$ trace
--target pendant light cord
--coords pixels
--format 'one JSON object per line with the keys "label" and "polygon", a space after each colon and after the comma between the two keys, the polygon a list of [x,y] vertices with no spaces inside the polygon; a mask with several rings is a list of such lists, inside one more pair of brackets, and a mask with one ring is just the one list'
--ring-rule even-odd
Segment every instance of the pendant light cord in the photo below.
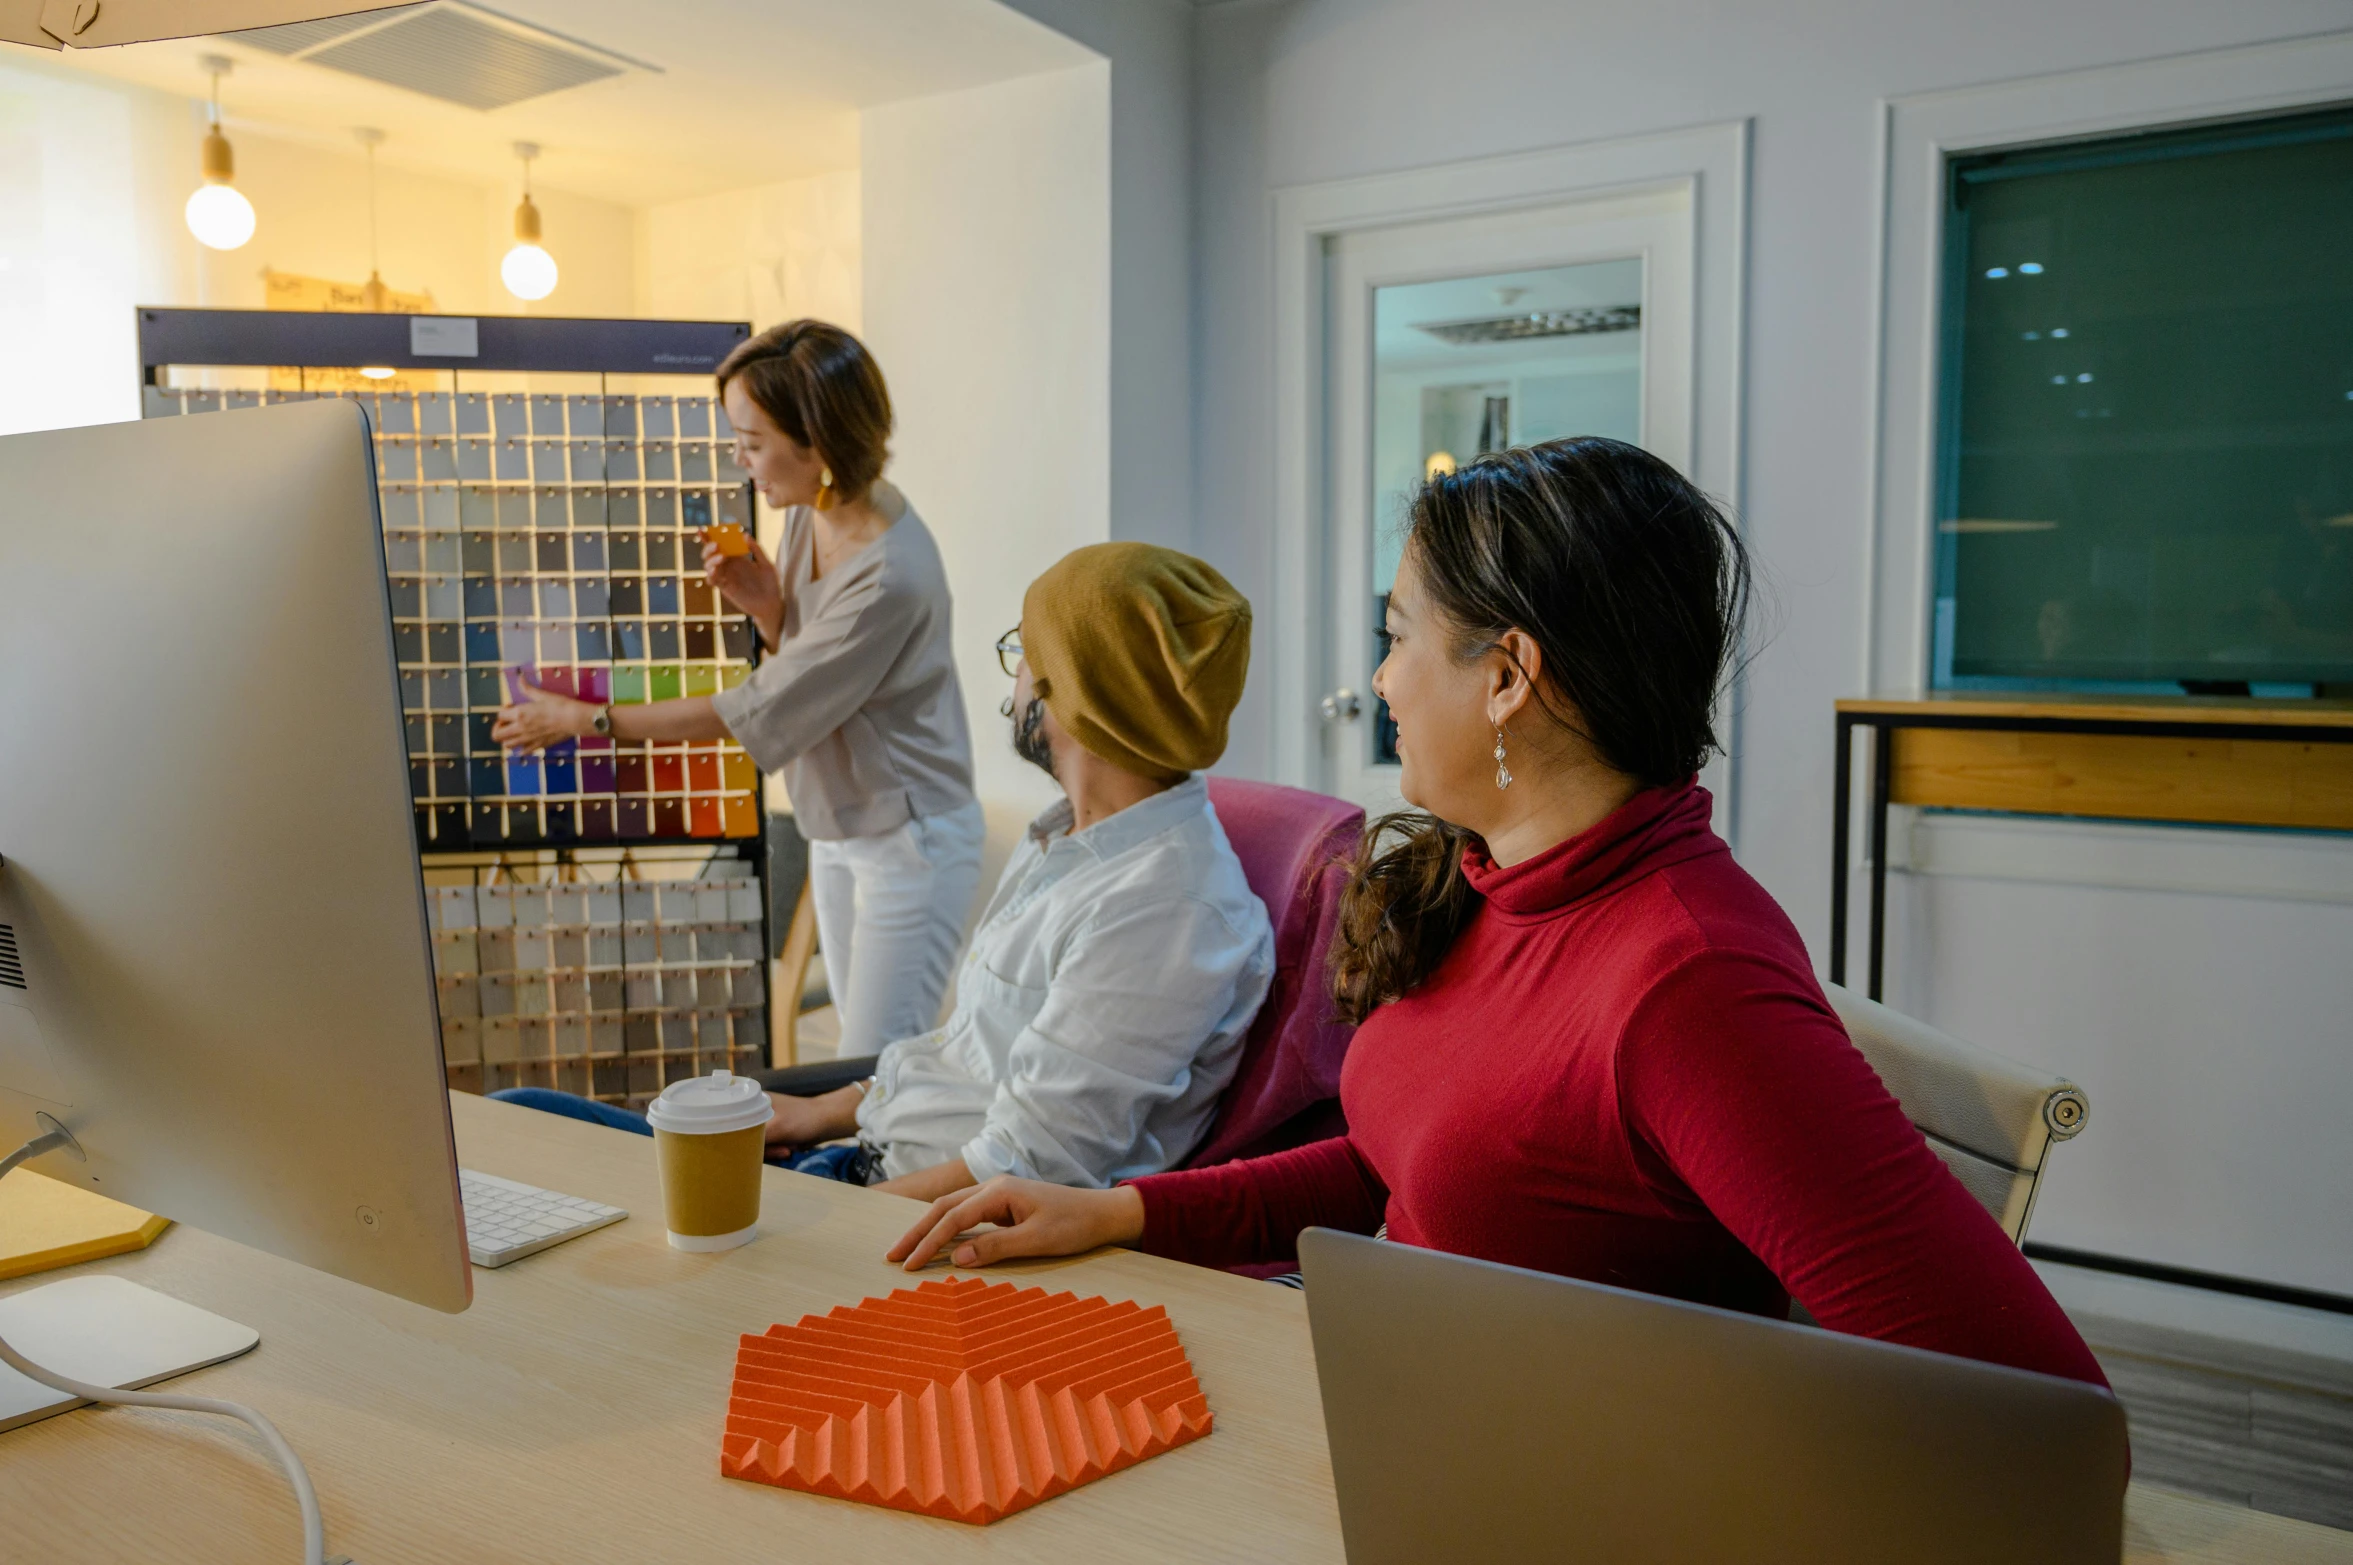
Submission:
{"label": "pendant light cord", "polygon": [[375,141],[371,140],[367,144],[368,182],[370,206],[371,276],[380,275],[380,264],[378,234],[378,208]]}

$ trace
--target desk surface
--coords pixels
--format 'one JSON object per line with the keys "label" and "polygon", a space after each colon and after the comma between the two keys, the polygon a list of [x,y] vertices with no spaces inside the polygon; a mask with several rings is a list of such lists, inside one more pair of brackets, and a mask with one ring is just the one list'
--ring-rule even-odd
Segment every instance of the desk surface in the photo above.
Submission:
{"label": "desk surface", "polygon": [[[745,1559],[1235,1560],[1338,1561],[1342,1555],[1303,1299],[1291,1291],[1122,1251],[1006,1270],[1048,1286],[1166,1305],[1218,1419],[1213,1435],[984,1529],[719,1478],[718,1436],[737,1334],[890,1290],[902,1277],[878,1257],[916,1209],[900,1198],[770,1170],[760,1241],[724,1256],[678,1254],[663,1239],[650,1143],[574,1122],[458,1095],[453,1108],[466,1166],[625,1206],[633,1218],[498,1271],[476,1271],[473,1309],[445,1317],[181,1226],[143,1253],[91,1263],[257,1327],[262,1347],[176,1384],[260,1406],[303,1454],[321,1491],[331,1546],[363,1564]],[[291,1555],[298,1535],[282,1478],[228,1421],[146,1411],[80,1410],[0,1436],[0,1513],[23,1558],[62,1562],[162,1559],[241,1565]],[[2137,1487],[2127,1509],[2129,1565],[2353,1565],[2353,1535]]]}
{"label": "desk surface", "polygon": [[2118,697],[2077,692],[1998,693],[1939,691],[1926,693],[1838,699],[1834,705],[1837,712],[1865,716],[1914,716],[1930,714],[1998,719],[2066,718],[2108,722],[2197,722],[2260,728],[2270,726],[2353,728],[2353,701],[2201,696]]}

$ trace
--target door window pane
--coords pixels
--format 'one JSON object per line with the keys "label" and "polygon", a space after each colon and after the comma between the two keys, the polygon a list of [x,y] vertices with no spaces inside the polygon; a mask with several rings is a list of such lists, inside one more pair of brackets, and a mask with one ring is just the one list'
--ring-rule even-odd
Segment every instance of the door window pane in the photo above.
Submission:
{"label": "door window pane", "polygon": [[[1374,664],[1385,654],[1381,632],[1403,547],[1403,523],[1413,494],[1430,472],[1459,466],[1481,453],[1577,435],[1601,435],[1635,443],[1641,439],[1642,260],[1626,259],[1389,286],[1374,290],[1372,548]],[[1370,736],[1375,764],[1396,763],[1395,730],[1384,704],[1375,700]]]}

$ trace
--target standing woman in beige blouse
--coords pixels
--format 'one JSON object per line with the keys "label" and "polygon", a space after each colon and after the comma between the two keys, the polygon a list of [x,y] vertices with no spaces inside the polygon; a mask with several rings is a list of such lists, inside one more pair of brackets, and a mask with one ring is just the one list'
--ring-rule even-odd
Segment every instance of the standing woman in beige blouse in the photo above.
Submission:
{"label": "standing woman in beige blouse", "polygon": [[786,515],[782,549],[774,561],[753,541],[751,554],[730,557],[706,543],[702,566],[723,597],[754,620],[770,653],[743,685],[717,695],[604,708],[534,688],[500,715],[495,734],[509,748],[532,749],[600,732],[625,740],[738,740],[765,771],[781,771],[800,828],[811,841],[811,880],[822,953],[841,1020],[843,1056],[867,1055],[934,1026],[979,876],[984,821],[973,791],[971,741],[952,653],[950,596],[936,543],[904,496],[881,477],[893,418],[883,375],[861,342],[841,328],[805,319],[772,328],[741,344],[718,368],[718,386],[743,465],[764,497]]}

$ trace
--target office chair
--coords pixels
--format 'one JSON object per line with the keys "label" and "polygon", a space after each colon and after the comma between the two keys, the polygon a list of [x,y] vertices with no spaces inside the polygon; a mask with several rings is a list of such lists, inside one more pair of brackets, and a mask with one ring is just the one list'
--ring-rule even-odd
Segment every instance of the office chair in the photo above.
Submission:
{"label": "office chair", "polygon": [[1340,900],[1366,819],[1362,807],[1329,796],[1269,783],[1212,778],[1210,797],[1253,891],[1267,908],[1274,934],[1276,970],[1269,992],[1246,1036],[1240,1061],[1204,1140],[1180,1166],[1200,1167],[1258,1156],[1340,1134],[1346,1129],[1337,1102],[1340,1069],[1355,1028],[1334,1018],[1327,969],[1328,954],[1337,932]]}
{"label": "office chair", "polygon": [[1824,984],[1825,993],[1854,1042],[1910,1119],[1971,1195],[1989,1210],[2015,1244],[2023,1242],[2050,1146],[2080,1133],[2089,1108],[2084,1092],[2072,1082],[1966,1042],[1836,985]]}

